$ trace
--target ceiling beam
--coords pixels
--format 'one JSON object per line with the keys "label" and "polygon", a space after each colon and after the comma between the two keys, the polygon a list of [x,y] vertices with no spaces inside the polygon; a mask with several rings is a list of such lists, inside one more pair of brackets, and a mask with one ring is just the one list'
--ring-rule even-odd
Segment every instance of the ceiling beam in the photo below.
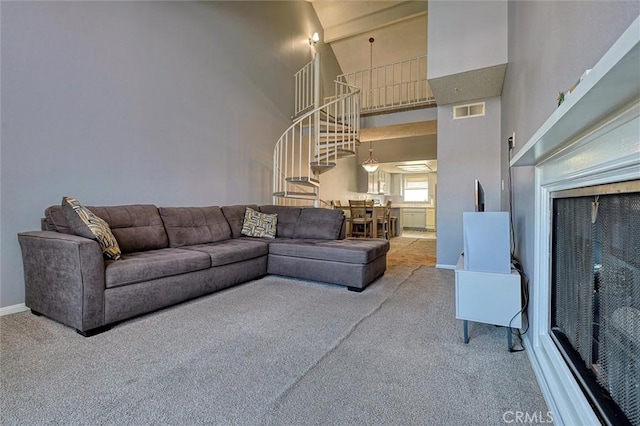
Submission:
{"label": "ceiling beam", "polygon": [[402,2],[370,14],[355,18],[351,20],[324,29],[324,42],[329,43],[344,39],[359,34],[386,26],[428,13],[428,1],[422,1],[408,1]]}
{"label": "ceiling beam", "polygon": [[433,120],[434,121],[426,121],[377,127],[360,129],[360,138],[361,142],[365,142],[382,140],[397,139],[420,136],[435,135],[437,134],[437,121]]}

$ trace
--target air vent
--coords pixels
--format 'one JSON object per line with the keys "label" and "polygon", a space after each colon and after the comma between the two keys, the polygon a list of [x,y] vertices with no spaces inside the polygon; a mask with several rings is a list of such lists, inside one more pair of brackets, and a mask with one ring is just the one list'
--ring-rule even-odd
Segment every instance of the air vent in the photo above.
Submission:
{"label": "air vent", "polygon": [[471,104],[456,106],[453,109],[453,119],[458,119],[476,117],[485,115],[485,102]]}

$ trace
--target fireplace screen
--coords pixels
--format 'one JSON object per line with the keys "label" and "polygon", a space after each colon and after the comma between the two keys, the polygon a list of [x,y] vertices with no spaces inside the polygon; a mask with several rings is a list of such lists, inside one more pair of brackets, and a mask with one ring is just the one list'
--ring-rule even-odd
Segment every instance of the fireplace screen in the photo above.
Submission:
{"label": "fireplace screen", "polygon": [[[618,193],[569,196],[559,193],[553,201],[552,272],[552,334],[562,353],[604,423],[640,425],[640,192]],[[603,190],[593,190],[597,194]]]}

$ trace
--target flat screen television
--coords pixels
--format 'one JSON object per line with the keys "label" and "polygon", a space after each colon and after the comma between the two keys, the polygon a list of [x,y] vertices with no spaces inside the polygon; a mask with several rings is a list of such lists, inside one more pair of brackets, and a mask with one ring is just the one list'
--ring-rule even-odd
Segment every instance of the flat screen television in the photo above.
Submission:
{"label": "flat screen television", "polygon": [[483,188],[478,179],[475,179],[474,184],[474,191],[475,211],[478,212],[484,212],[484,192]]}

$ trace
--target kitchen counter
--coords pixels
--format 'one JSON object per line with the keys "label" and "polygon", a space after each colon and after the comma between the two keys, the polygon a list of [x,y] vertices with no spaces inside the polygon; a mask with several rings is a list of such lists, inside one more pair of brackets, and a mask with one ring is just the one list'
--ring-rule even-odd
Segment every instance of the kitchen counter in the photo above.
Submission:
{"label": "kitchen counter", "polygon": [[393,203],[392,205],[393,207],[408,208],[435,208],[435,205],[434,205],[427,203]]}

